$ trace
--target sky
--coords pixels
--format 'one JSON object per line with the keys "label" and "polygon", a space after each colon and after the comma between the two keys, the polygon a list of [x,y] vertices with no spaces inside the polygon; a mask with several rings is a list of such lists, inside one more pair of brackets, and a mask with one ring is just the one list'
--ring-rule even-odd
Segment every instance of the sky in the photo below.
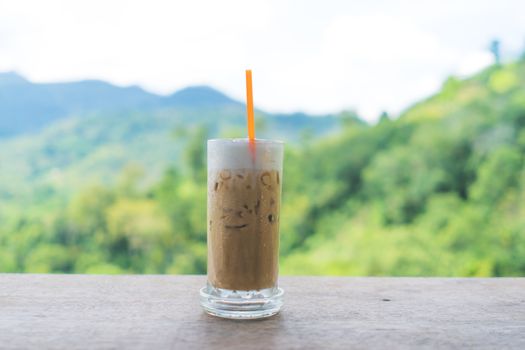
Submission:
{"label": "sky", "polygon": [[70,81],[84,79],[103,79],[118,85],[139,85],[152,92],[167,94],[190,85],[205,84],[212,86],[239,100],[245,99],[244,69],[253,69],[254,98],[256,106],[270,112],[286,112],[333,113],[346,109],[353,109],[370,121],[375,120],[383,110],[395,115],[414,102],[437,91],[449,75],[467,76],[490,64],[493,58],[488,50],[491,40],[498,38],[501,42],[503,60],[511,60],[525,51],[525,2],[516,0],[478,1],[463,0],[405,1],[268,0],[264,1],[220,0],[164,1],[158,0],[128,1],[110,0],[70,1],[52,0],[0,0],[0,71],[16,71],[35,82]]}

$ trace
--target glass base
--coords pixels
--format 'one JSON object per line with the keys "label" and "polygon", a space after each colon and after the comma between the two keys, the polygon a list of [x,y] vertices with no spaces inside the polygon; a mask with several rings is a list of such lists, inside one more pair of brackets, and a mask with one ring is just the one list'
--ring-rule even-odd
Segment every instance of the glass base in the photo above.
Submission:
{"label": "glass base", "polygon": [[245,291],[238,291],[215,288],[208,283],[206,287],[203,287],[200,291],[200,302],[202,307],[208,314],[224,318],[235,319],[256,319],[269,317],[278,313],[283,305],[283,297],[284,291],[277,287],[259,290]]}

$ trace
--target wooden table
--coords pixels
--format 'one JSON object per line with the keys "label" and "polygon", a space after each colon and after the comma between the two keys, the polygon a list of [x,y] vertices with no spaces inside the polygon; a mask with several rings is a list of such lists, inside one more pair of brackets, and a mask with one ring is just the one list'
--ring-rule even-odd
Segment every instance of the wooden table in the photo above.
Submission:
{"label": "wooden table", "polygon": [[34,275],[0,274],[0,349],[117,349],[203,349],[207,348],[248,349],[329,349],[372,348],[381,349],[404,348],[506,348],[525,349],[525,279],[512,278],[490,279],[286,277],[281,278],[281,286],[286,290],[285,307],[281,314],[269,319],[257,321],[236,321],[214,318],[203,313],[199,305],[198,289],[206,283],[204,276],[132,276]]}

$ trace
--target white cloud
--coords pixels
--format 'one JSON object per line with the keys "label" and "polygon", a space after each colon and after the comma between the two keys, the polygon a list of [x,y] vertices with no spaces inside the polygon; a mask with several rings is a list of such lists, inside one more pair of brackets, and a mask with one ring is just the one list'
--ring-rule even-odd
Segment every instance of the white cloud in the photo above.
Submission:
{"label": "white cloud", "polygon": [[436,89],[449,74],[470,74],[490,63],[491,58],[485,49],[492,37],[501,37],[505,52],[518,52],[525,36],[525,22],[518,19],[525,5],[518,1],[479,2],[427,1],[423,4],[405,0],[358,3],[343,1],[245,1],[237,0],[159,1],[101,1],[21,0],[0,2],[0,70],[16,69],[36,81],[72,80],[86,78],[106,79],[118,84],[140,84],[153,91],[166,93],[191,84],[211,84],[240,99],[244,98],[244,68],[251,67],[254,71],[255,98],[257,106],[274,111],[303,110],[313,112],[331,112],[348,107],[355,107],[373,120],[383,108],[394,113]]}
{"label": "white cloud", "polygon": [[482,69],[492,64],[493,60],[492,54],[487,51],[479,51],[475,52],[469,53],[460,59],[456,70],[457,74],[461,76],[467,76],[473,74]]}

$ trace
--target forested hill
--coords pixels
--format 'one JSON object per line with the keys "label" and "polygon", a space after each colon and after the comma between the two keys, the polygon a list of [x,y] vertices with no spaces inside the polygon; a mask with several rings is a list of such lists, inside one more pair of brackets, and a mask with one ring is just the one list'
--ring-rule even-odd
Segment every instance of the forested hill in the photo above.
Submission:
{"label": "forested hill", "polygon": [[[525,269],[525,61],[498,66],[493,66],[467,79],[449,78],[435,95],[410,107],[396,119],[382,118],[378,125],[368,125],[352,117],[346,118],[341,131],[321,139],[304,138],[303,142],[287,145],[283,182],[283,202],[281,216],[281,272],[286,274],[457,276],[524,276]],[[140,187],[143,174],[125,171],[114,185],[79,184],[68,202],[54,209],[50,204],[55,196],[51,190],[41,192],[34,200],[43,203],[36,209],[0,211],[2,225],[0,240],[6,249],[0,251],[0,266],[5,271],[46,271],[128,273],[204,273],[206,268],[206,201],[205,130],[196,129],[177,141],[180,145],[180,156],[155,182]],[[84,167],[76,170],[80,175],[92,168],[106,164],[100,154]],[[60,172],[54,171],[51,184],[60,184]],[[96,135],[86,126],[79,135]]]}
{"label": "forested hill", "polygon": [[525,275],[525,61],[500,66],[493,66],[468,79],[448,78],[438,93],[406,110],[397,120],[383,119],[377,126],[348,129],[337,138],[327,139],[296,155],[290,163],[296,166],[286,175],[302,180],[287,182],[287,213],[293,220],[284,221],[283,249],[290,252],[285,261],[285,271],[292,273],[324,273],[369,275],[434,275],[479,276]]}
{"label": "forested hill", "polygon": [[150,93],[137,86],[119,87],[103,81],[93,80],[59,83],[33,83],[14,72],[0,73],[0,136],[11,136],[38,130],[50,125],[55,121],[74,116],[85,116],[91,113],[103,113],[110,116],[116,112],[150,112],[157,109],[166,108],[197,108],[205,106],[221,107],[240,105],[240,103],[207,86],[198,86],[186,88],[167,96],[163,96]]}
{"label": "forested hill", "polygon": [[[245,105],[208,86],[195,86],[186,88],[165,97],[149,93],[137,86],[121,87],[95,80],[63,83],[32,83],[16,73],[0,73],[0,202],[35,203],[35,197],[44,199],[70,194],[87,185],[95,183],[115,184],[122,170],[127,167],[135,167],[145,173],[145,184],[158,180],[167,167],[178,161],[188,139],[196,135],[243,137],[245,133]],[[290,142],[298,142],[304,133],[317,138],[337,131],[340,125],[339,118],[332,115],[314,116],[301,113],[289,114],[273,114],[258,110],[256,114],[258,137],[280,138]]]}
{"label": "forested hill", "polygon": [[[174,118],[181,118],[180,122],[195,124],[205,122],[214,122],[228,113],[229,117],[224,122],[225,126],[232,122],[238,125],[237,117],[242,116],[245,108],[243,104],[208,86],[191,86],[165,96],[148,92],[137,86],[120,87],[101,80],[88,80],[58,83],[33,83],[14,72],[0,73],[0,138],[36,132],[58,121],[73,117],[84,117],[96,114],[111,118],[117,115],[139,114],[145,117],[163,112],[174,111]],[[315,134],[318,129],[320,134],[337,126],[335,119],[304,115],[306,120],[293,119],[294,115],[281,115],[281,117],[290,117],[298,131],[308,126]],[[259,114],[271,119],[267,126],[279,128],[279,119],[268,113],[259,110]],[[294,130],[288,127],[288,133]]]}

